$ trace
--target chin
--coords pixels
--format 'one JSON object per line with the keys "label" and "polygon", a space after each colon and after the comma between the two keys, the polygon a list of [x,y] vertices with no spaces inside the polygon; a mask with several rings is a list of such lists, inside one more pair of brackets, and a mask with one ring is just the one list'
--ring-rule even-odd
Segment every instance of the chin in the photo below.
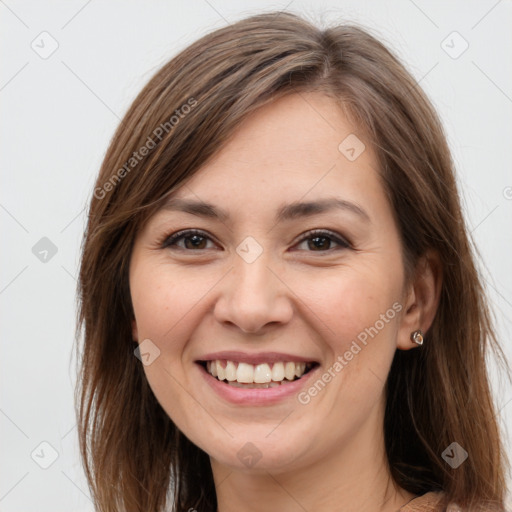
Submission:
{"label": "chin", "polygon": [[235,471],[249,472],[257,474],[269,472],[276,474],[296,469],[300,466],[300,460],[307,449],[303,438],[292,438],[288,430],[285,436],[277,436],[269,435],[269,429],[265,427],[263,435],[260,428],[245,432],[243,436],[235,437],[226,443],[213,445],[209,442],[205,443],[203,450],[219,463]]}

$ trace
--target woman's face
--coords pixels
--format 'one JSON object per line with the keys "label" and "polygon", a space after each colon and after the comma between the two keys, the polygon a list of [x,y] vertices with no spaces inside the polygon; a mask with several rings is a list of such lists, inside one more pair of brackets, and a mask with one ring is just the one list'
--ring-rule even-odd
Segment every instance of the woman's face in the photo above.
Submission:
{"label": "woman's face", "polygon": [[[388,201],[378,177],[375,156],[330,98],[317,93],[290,95],[258,110],[243,124],[225,148],[214,159],[171,196],[174,201],[151,218],[136,239],[130,266],[130,286],[135,316],[133,335],[141,344],[145,373],[156,398],[179,429],[217,463],[238,469],[283,471],[297,469],[343,452],[355,450],[381,439],[385,383],[396,348],[409,348],[401,329],[404,275],[399,236]],[[310,371],[295,381],[290,380],[311,367]]]}

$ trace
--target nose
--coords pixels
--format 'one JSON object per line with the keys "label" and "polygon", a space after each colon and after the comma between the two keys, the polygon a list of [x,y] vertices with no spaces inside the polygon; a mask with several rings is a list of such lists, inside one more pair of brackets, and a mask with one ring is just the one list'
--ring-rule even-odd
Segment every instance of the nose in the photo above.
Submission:
{"label": "nose", "polygon": [[292,320],[293,310],[289,289],[280,277],[279,272],[269,267],[267,259],[262,255],[254,262],[248,263],[236,254],[233,269],[221,282],[222,287],[214,309],[214,314],[217,320],[226,325],[234,326],[246,333],[264,333],[270,325],[285,324]]}

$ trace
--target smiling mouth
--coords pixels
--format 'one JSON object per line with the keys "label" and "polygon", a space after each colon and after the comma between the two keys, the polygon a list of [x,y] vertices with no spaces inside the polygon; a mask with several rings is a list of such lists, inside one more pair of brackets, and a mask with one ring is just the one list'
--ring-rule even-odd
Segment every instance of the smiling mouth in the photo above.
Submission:
{"label": "smiling mouth", "polygon": [[250,389],[257,388],[272,388],[282,386],[301,378],[318,365],[316,362],[285,362],[263,363],[255,365],[247,363],[228,360],[213,360],[209,361],[198,361],[204,370],[219,381],[234,387]]}

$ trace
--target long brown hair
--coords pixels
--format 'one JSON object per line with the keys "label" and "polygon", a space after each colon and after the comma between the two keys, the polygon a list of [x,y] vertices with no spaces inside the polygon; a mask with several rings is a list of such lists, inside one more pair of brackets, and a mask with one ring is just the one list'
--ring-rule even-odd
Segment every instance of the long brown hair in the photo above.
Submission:
{"label": "long brown hair", "polygon": [[[80,379],[76,397],[81,454],[97,511],[162,511],[166,506],[175,511],[215,512],[215,489],[208,455],[189,441],[166,415],[148,385],[141,362],[134,355],[131,327],[133,316],[128,277],[128,268],[135,235],[147,219],[156,212],[168,194],[180,186],[224,146],[237,127],[252,111],[286,94],[319,91],[333,98],[376,149],[381,176],[399,227],[408,277],[418,260],[429,248],[439,253],[444,271],[439,308],[422,349],[396,352],[386,386],[385,441],[392,476],[398,485],[414,494],[443,490],[448,500],[469,508],[485,502],[504,507],[506,459],[486,368],[486,355],[490,345],[505,367],[507,362],[496,338],[461,207],[454,175],[454,167],[441,124],[429,100],[398,59],[376,37],[354,24],[319,29],[308,21],[286,11],[254,15],[204,36],[162,67],[134,100],[111,141],[96,183],[83,242],[79,286],[78,332],[84,335],[79,349]],[[446,463],[441,453],[455,441],[470,454],[456,470]]]}

